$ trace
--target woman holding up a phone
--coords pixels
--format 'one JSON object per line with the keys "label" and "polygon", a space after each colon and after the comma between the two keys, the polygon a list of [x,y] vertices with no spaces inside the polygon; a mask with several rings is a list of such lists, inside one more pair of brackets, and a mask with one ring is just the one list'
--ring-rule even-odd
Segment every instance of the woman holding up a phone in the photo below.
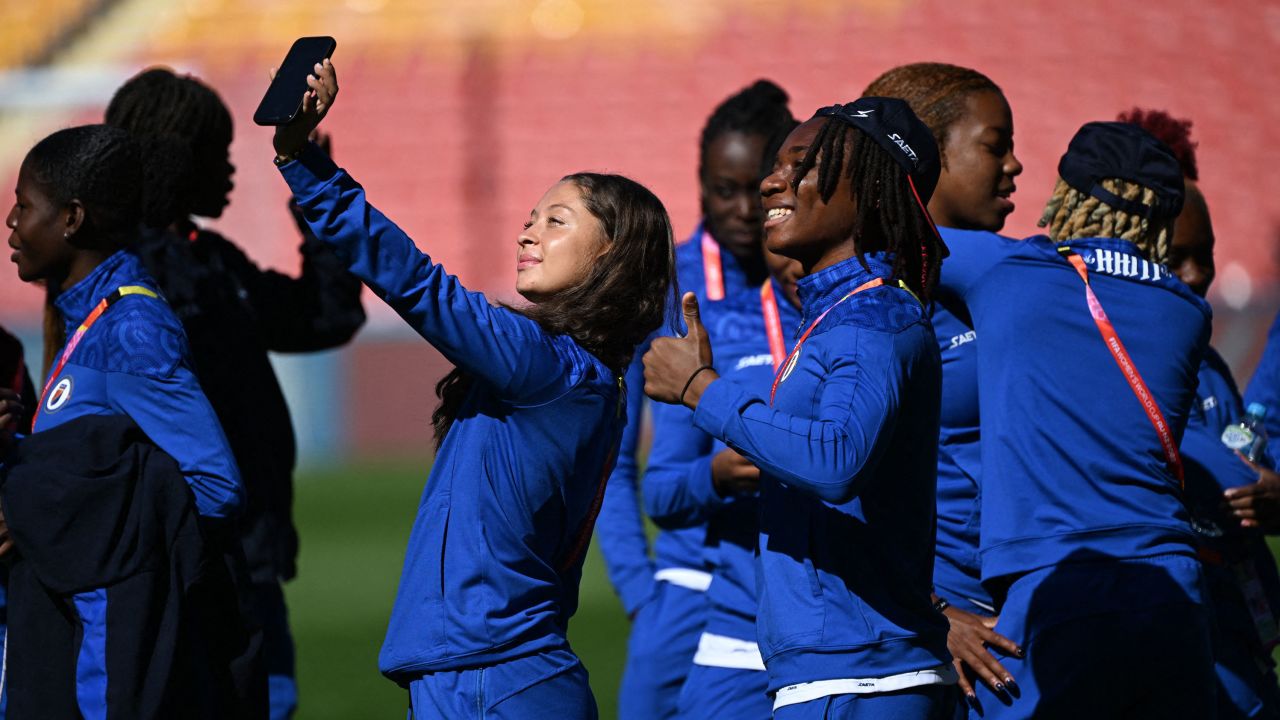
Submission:
{"label": "woman holding up a phone", "polygon": [[638,343],[659,326],[672,283],[672,234],[665,208],[649,190],[622,176],[587,173],[568,175],[543,194],[517,238],[517,291],[533,304],[519,309],[493,305],[481,294],[468,291],[366,200],[363,188],[306,138],[332,107],[338,88],[332,63],[316,64],[298,118],[275,132],[276,162],[315,235],[335,248],[348,267],[457,367],[437,388],[442,401],[434,416],[438,449],[412,530],[400,585],[379,663],[382,673],[409,689],[415,717],[595,718],[596,710],[582,665],[566,641],[567,621],[576,609],[582,561],[626,414],[621,377]]}

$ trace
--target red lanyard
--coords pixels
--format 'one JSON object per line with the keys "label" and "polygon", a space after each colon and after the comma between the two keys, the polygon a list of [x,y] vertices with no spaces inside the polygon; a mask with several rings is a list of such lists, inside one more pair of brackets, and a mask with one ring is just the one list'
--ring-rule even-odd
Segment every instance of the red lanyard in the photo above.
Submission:
{"label": "red lanyard", "polygon": [[1148,417],[1159,438],[1168,464],[1181,486],[1185,487],[1184,471],[1178,447],[1171,430],[1159,408],[1090,285],[1087,266],[1081,257],[1065,246],[1059,249],[1084,281],[1087,302],[1090,312],[1107,347]]}
{"label": "red lanyard", "polygon": [[832,310],[849,298],[865,290],[883,285],[885,281],[881,278],[876,278],[861,285],[838,300],[820,314],[801,335],[780,371],[776,375],[771,389],[770,402],[772,406],[779,383],[787,377],[794,368],[803,345],[811,333]]}
{"label": "red lanyard", "polygon": [[705,230],[701,236],[701,248],[703,256],[706,296],[709,301],[719,301],[724,299],[725,291],[721,258],[721,251],[718,244]]}
{"label": "red lanyard", "polygon": [[66,363],[86,333],[108,308],[124,296],[138,294],[154,298],[159,297],[155,292],[147,288],[139,286],[122,286],[100,301],[83,321],[67,343],[57,363],[48,378],[43,389],[40,402],[33,417],[32,426],[34,430],[40,412],[44,407],[51,389]]}
{"label": "red lanyard", "polygon": [[772,363],[776,373],[786,359],[786,352],[781,323],[780,313],[771,280],[766,280],[761,289],[761,299],[762,313],[767,335]]}

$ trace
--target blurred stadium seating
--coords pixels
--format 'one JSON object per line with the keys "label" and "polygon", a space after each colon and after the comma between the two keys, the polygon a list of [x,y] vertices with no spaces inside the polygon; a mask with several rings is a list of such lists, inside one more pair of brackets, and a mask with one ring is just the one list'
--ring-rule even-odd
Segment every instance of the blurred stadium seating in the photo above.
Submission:
{"label": "blurred stadium seating", "polygon": [[[232,207],[215,225],[264,264],[294,271],[296,235],[284,210],[285,191],[270,162],[269,132],[248,120],[266,84],[266,73],[299,34],[334,34],[343,95],[327,128],[334,136],[335,156],[369,188],[371,199],[468,285],[511,301],[513,239],[523,218],[544,189],[565,172],[593,168],[627,173],[652,187],[669,206],[679,234],[687,234],[698,220],[695,175],[698,132],[708,111],[724,96],[758,77],[770,77],[791,92],[797,114],[853,97],[882,70],[907,61],[942,60],[977,67],[1003,85],[1016,113],[1018,153],[1026,166],[1008,234],[1030,235],[1054,176],[1057,157],[1078,125],[1139,104],[1194,118],[1204,188],[1213,211],[1219,242],[1216,343],[1245,380],[1275,306],[1277,211],[1270,181],[1280,161],[1280,97],[1268,83],[1280,75],[1280,5],[1273,0],[1219,4],[1182,0],[1118,3],[1101,0],[1003,2],[999,0],[886,0],[761,2],[757,0],[470,0],[117,0],[102,10],[86,0],[6,4],[0,15],[32,26],[31,36],[52,37],[93,5],[96,19],[44,68],[0,71],[0,182],[10,182],[26,146],[55,127],[97,119],[115,83],[148,64],[161,63],[195,73],[220,90],[238,121],[233,160],[239,168]],[[299,420],[304,450],[346,448],[363,453],[423,451],[432,399],[430,388],[445,363],[409,337],[387,310],[371,300],[376,317],[353,351],[291,387],[337,386],[352,417],[338,439]],[[8,275],[0,284],[0,323],[34,330],[41,294]]]}
{"label": "blurred stadium seating", "polygon": [[7,2],[0,5],[0,70],[16,67],[44,60],[57,50],[85,22],[90,21],[94,12],[107,4],[101,0],[42,0],[42,2]]}

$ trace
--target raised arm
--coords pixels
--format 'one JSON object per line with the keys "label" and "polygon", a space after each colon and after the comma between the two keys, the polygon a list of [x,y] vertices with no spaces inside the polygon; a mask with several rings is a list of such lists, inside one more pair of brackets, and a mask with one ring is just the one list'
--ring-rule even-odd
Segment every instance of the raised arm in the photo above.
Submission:
{"label": "raised arm", "polygon": [[328,60],[316,65],[297,120],[278,128],[274,140],[280,171],[290,186],[307,223],[318,239],[333,248],[347,267],[453,363],[471,373],[507,399],[519,402],[544,402],[575,384],[592,365],[586,353],[565,338],[549,336],[533,321],[506,308],[493,308],[482,294],[467,291],[459,281],[415,246],[403,231],[367,202],[364,189],[307,138],[332,106],[338,92],[335,70]]}
{"label": "raised arm", "polygon": [[309,145],[297,160],[282,165],[280,171],[289,184],[306,219],[316,236],[335,249],[348,268],[450,361],[477,376],[507,398],[532,402],[546,400],[573,385],[588,366],[584,354],[570,342],[549,336],[533,321],[506,308],[493,307],[482,294],[466,290],[458,280],[418,248],[403,231],[367,202],[363,188],[345,172],[337,168],[315,145]]}
{"label": "raised arm", "polygon": [[[847,353],[834,357],[824,371],[818,410],[814,418],[795,416],[772,409],[763,398],[719,377],[710,368],[713,352],[692,293],[687,293],[682,303],[689,332],[685,338],[659,338],[644,357],[647,394],[655,400],[694,408],[694,425],[743,455],[764,473],[834,504],[846,502],[859,494],[861,470],[874,465],[888,439],[898,405],[902,375],[889,356],[871,352]],[[848,346],[853,349],[860,338],[849,337]],[[832,332],[859,332],[852,329]]]}
{"label": "raised arm", "polygon": [[769,408],[768,401],[730,382],[719,380],[710,383],[698,398],[694,419],[696,426],[717,437],[757,465],[762,472],[831,503],[845,503],[862,492],[862,469],[875,466],[890,435],[899,402],[894,367],[865,367],[851,356],[840,356],[824,374],[817,418],[798,417]]}

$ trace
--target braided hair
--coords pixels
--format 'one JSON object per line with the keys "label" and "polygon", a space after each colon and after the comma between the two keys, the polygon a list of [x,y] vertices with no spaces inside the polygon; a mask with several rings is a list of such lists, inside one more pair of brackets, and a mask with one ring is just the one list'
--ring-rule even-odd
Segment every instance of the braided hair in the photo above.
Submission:
{"label": "braided hair", "polygon": [[945,252],[943,243],[907,176],[899,164],[873,140],[844,122],[828,120],[818,132],[793,179],[793,190],[797,191],[803,178],[816,167],[818,174],[817,189],[825,204],[833,197],[842,176],[849,179],[851,192],[857,201],[853,235],[857,240],[857,256],[864,269],[868,269],[865,252],[884,251],[892,256],[892,279],[901,280],[926,304],[930,302]]}
{"label": "braided hair", "polygon": [[86,125],[57,131],[38,142],[27,154],[24,166],[53,202],[64,206],[75,199],[85,207],[85,236],[121,248],[135,232],[143,214],[142,164],[140,147],[127,132],[104,125]]}
{"label": "braided hair", "polygon": [[932,133],[939,149],[942,165],[946,167],[945,144],[950,127],[968,112],[967,103],[969,96],[981,92],[993,92],[1003,97],[1002,89],[985,75],[975,70],[945,63],[923,62],[895,67],[876,78],[863,92],[863,96],[895,97],[904,100]]}
{"label": "braided hair", "polygon": [[701,133],[698,170],[700,179],[703,175],[710,147],[714,141],[724,134],[731,132],[770,138],[783,126],[794,124],[795,120],[788,107],[789,98],[786,92],[769,80],[761,79],[722,102],[709,117]]}
{"label": "braided hair", "polygon": [[[1052,240],[1061,242],[1079,238],[1100,237],[1118,238],[1132,241],[1147,260],[1167,265],[1174,219],[1150,219],[1113,208],[1097,198],[1077,190],[1059,177],[1039,222],[1040,227],[1047,226]],[[1121,198],[1147,205],[1155,205],[1157,201],[1154,191],[1132,182],[1119,179],[1105,179],[1100,183],[1103,188]]]}
{"label": "braided hair", "polygon": [[[83,207],[85,215],[81,231],[68,239],[71,244],[91,249],[114,250],[128,246],[135,236],[141,220],[156,213],[146,194],[143,181],[143,153],[139,144],[125,131],[104,125],[86,125],[57,131],[40,141],[28,153],[22,165],[53,203],[63,206],[77,200]],[[65,338],[63,319],[52,302],[57,283],[50,283],[47,288],[44,318],[44,366],[46,374]]]}
{"label": "braided hair", "polygon": [[118,89],[109,104],[105,116],[105,123],[125,129],[136,137],[159,145],[154,153],[158,157],[148,160],[147,185],[158,203],[162,201],[169,207],[169,216],[158,224],[165,225],[197,213],[196,209],[209,205],[208,196],[217,193],[219,198],[227,189],[226,178],[230,171],[227,154],[233,135],[232,117],[225,104],[211,88],[190,76],[180,76],[165,68],[151,68],[133,77]]}

